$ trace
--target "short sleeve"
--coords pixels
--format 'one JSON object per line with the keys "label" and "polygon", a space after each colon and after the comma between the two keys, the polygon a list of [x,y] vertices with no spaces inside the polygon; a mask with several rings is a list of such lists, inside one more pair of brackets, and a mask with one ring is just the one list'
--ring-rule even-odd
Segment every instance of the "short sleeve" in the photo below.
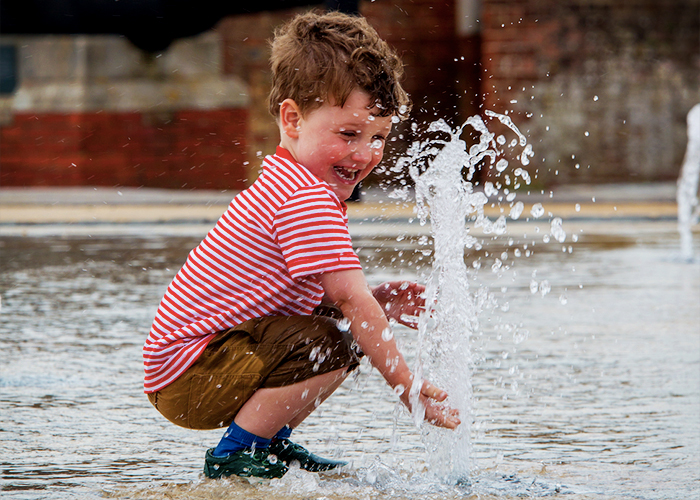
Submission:
{"label": "short sleeve", "polygon": [[273,221],[276,237],[290,274],[295,279],[314,274],[340,270],[361,269],[359,258],[353,250],[345,213],[337,198],[323,186],[316,185],[298,190],[277,212]]}

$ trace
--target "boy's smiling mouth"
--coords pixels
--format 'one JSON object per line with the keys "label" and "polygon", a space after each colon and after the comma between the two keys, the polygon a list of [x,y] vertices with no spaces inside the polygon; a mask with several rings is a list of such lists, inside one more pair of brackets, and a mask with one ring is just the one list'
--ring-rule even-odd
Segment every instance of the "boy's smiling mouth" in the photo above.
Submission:
{"label": "boy's smiling mouth", "polygon": [[357,178],[359,174],[360,170],[347,168],[340,166],[334,166],[333,169],[336,174],[344,181],[349,182],[354,182]]}

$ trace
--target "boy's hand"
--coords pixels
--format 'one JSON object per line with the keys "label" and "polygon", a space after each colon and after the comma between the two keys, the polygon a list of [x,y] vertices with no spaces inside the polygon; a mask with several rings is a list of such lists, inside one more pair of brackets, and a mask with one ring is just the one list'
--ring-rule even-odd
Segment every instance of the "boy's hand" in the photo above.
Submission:
{"label": "boy's hand", "polygon": [[447,393],[443,390],[436,387],[424,380],[420,398],[425,408],[425,420],[431,424],[450,429],[454,429],[462,423],[459,417],[459,411],[448,406],[440,403],[447,398]]}
{"label": "boy's hand", "polygon": [[[459,411],[441,403],[446,399],[448,395],[445,391],[434,386],[427,381],[423,381],[419,398],[425,409],[425,415],[424,419],[429,423],[436,426],[450,429],[454,429],[462,423],[459,417]],[[410,404],[407,404],[407,408],[411,408]]]}
{"label": "boy's hand", "polygon": [[376,287],[372,290],[372,294],[382,307],[387,317],[411,328],[417,328],[417,319],[419,315],[424,309],[425,301],[421,294],[426,290],[424,286],[413,282],[403,281],[393,281],[384,283]]}
{"label": "boy's hand", "polygon": [[[413,326],[416,322],[400,317],[404,315],[415,316],[421,312],[425,302],[421,295],[424,291],[424,286],[408,282],[391,282],[378,286],[371,293],[361,269],[349,270],[321,273],[320,280],[328,300],[338,306],[350,323],[350,328],[353,336],[366,356],[394,390],[402,386],[400,399],[411,410],[410,395],[413,375],[397,347],[393,337],[385,338],[383,332],[390,326],[387,317],[394,318],[408,326]],[[446,392],[423,380],[418,398],[425,409],[425,419],[433,425],[453,429],[460,424],[458,411],[442,403],[448,397]]]}

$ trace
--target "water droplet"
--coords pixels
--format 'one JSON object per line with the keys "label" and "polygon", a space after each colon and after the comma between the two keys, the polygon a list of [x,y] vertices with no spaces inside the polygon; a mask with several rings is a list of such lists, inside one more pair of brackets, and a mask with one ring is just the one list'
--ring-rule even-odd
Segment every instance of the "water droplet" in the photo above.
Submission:
{"label": "water droplet", "polygon": [[381,336],[382,340],[386,342],[387,342],[393,339],[393,333],[390,327],[387,327],[382,331]]}
{"label": "water droplet", "polygon": [[320,347],[317,346],[313,348],[309,355],[309,360],[311,361],[315,361],[320,351]]}
{"label": "water droplet", "polygon": [[518,200],[512,208],[511,208],[509,216],[514,220],[518,219],[522,213],[524,209],[524,204]]}
{"label": "water droplet", "polygon": [[535,218],[539,218],[543,216],[545,212],[543,205],[541,203],[537,203],[532,206],[530,213]]}
{"label": "water droplet", "polygon": [[550,232],[553,237],[560,243],[564,242],[566,238],[566,233],[562,227],[562,219],[557,217],[557,218],[552,219],[551,223]]}
{"label": "water droplet", "polygon": [[[525,329],[519,329],[514,332],[513,337],[513,341],[515,344],[519,344],[525,341],[529,336],[529,331]],[[518,372],[517,367],[513,366],[515,367],[510,368],[513,370],[513,375],[517,370]]]}
{"label": "water droplet", "polygon": [[491,182],[487,181],[484,185],[484,194],[488,197],[494,196],[498,195],[499,190],[493,186],[495,185]]}

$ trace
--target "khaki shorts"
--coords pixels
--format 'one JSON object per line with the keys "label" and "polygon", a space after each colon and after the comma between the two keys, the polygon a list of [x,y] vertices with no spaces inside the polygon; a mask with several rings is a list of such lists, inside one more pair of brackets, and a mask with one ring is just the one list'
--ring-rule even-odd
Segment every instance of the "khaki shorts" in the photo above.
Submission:
{"label": "khaki shorts", "polygon": [[326,316],[280,316],[259,318],[247,321],[232,329],[222,332],[213,339],[195,363],[175,381],[158,392],[148,394],[148,398],[158,411],[174,424],[191,429],[211,429],[228,426],[242,406],[258,388],[269,388],[286,386],[326,373],[347,367],[354,369],[359,363],[360,354],[353,349],[351,335],[338,330],[336,320]]}

